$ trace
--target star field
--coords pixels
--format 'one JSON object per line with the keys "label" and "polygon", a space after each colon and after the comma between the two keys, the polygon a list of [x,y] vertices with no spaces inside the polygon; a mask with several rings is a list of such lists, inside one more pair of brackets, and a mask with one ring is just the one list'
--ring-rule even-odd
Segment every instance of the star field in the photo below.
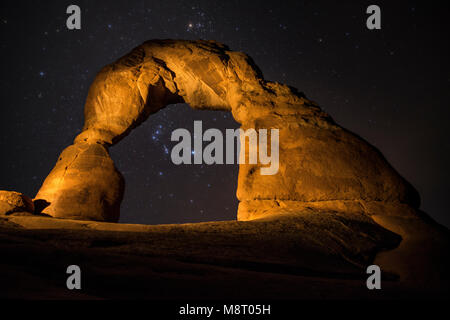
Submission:
{"label": "star field", "polygon": [[[341,125],[355,132],[381,150],[391,164],[418,189],[422,197],[422,209],[444,225],[450,225],[446,201],[450,143],[448,137],[448,126],[450,93],[448,32],[444,4],[429,4],[413,1],[376,1],[382,11],[382,30],[370,31],[365,27],[365,10],[371,2],[283,1],[276,2],[248,1],[74,1],[82,10],[82,30],[70,31],[66,28],[66,8],[70,3],[63,1],[46,1],[39,4],[31,1],[4,2],[0,17],[3,64],[2,83],[0,189],[20,191],[33,197],[54,165],[60,152],[69,145],[82,128],[84,103],[90,84],[101,67],[117,59],[146,40],[159,38],[212,39],[229,45],[232,50],[243,51],[250,55],[263,72],[266,79],[286,83],[297,88],[315,101]],[[195,111],[182,103],[159,111],[111,150],[112,157],[126,180],[125,198],[122,205],[121,221],[135,223],[173,223],[235,219],[238,201],[235,196],[238,170],[237,165],[173,165],[170,160],[170,151],[174,144],[170,139],[171,131],[184,127],[193,132],[193,120],[203,120],[203,128],[237,128],[237,124],[229,113],[213,111]]]}

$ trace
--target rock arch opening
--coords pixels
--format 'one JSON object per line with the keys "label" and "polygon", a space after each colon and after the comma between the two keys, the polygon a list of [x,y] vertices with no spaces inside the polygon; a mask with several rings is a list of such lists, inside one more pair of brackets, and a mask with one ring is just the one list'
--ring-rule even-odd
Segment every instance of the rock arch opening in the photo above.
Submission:
{"label": "rock arch opening", "polygon": [[209,221],[235,220],[238,203],[236,196],[238,173],[238,165],[220,165],[216,164],[188,165],[176,165],[171,162],[170,155],[173,146],[177,142],[171,142],[171,132],[178,128],[185,128],[192,133],[193,121],[202,121],[204,128],[216,128],[224,132],[226,128],[238,128],[239,124],[235,122],[230,113],[226,111],[219,111],[197,110],[191,108],[186,104],[170,105],[154,114],[146,121],[137,128],[121,143],[115,145],[110,148],[110,154],[117,168],[125,178],[126,184],[119,222],[124,223],[158,224],[177,223],[187,223]]}

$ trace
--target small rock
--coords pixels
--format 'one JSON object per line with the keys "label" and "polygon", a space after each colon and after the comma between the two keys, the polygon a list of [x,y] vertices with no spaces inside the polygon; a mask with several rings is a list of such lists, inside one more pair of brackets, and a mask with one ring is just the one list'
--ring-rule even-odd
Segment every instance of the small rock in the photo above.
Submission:
{"label": "small rock", "polygon": [[0,190],[0,215],[7,215],[11,214],[15,212],[23,212],[34,213],[34,205],[32,200],[27,196],[21,193],[12,191]]}

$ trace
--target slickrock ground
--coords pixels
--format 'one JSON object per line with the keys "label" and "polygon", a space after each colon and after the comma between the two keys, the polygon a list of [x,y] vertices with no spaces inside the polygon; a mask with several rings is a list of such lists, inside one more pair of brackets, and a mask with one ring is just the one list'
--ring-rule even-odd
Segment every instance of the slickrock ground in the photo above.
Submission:
{"label": "slickrock ground", "polygon": [[[230,221],[175,225],[136,225],[60,219],[18,214],[0,217],[0,241],[2,285],[0,296],[11,298],[55,299],[140,298],[171,299],[294,299],[351,298],[357,299],[440,298],[449,297],[448,279],[442,269],[449,265],[441,250],[448,250],[448,231],[444,230],[424,240],[412,234],[401,242],[401,237],[381,227],[365,215],[331,212],[320,212],[310,209],[298,213],[249,221]],[[383,270],[382,290],[369,291],[366,287],[366,266],[372,264],[374,257]],[[72,264],[80,265],[82,272],[82,291],[69,291],[66,287],[66,267]],[[411,247],[416,251],[420,240],[420,252],[410,252]],[[410,279],[411,272],[417,274],[420,278]],[[440,257],[440,261],[432,260],[433,256]],[[403,275],[403,266],[408,271]],[[438,275],[439,281],[432,281]]]}

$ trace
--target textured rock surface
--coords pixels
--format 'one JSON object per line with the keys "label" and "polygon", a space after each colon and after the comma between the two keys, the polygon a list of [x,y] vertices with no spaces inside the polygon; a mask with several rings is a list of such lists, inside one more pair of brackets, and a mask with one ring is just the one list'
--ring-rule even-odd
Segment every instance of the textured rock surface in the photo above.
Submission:
{"label": "textured rock surface", "polygon": [[35,199],[45,199],[50,205],[44,208],[44,212],[54,217],[102,221],[117,222],[119,218],[121,201],[123,197],[124,187],[124,180],[122,176],[116,169],[106,147],[100,144],[78,143],[66,148],[60,155],[55,167],[47,178],[37,194]]}
{"label": "textured rock surface", "polygon": [[[48,177],[36,197],[51,203],[44,212],[54,216],[111,221],[116,219],[118,207],[122,196],[120,180],[106,152],[99,157],[77,158],[82,145],[103,145],[102,150],[119,141],[151,114],[171,103],[185,102],[195,109],[229,110],[244,129],[275,128],[280,129],[280,147],[279,172],[274,175],[260,175],[259,165],[240,165],[237,195],[239,200],[246,203],[239,208],[239,217],[252,216],[243,211],[249,201],[266,200],[279,200],[289,204],[293,201],[308,202],[335,200],[358,200],[407,203],[417,208],[420,200],[416,191],[389,165],[380,152],[360,138],[337,125],[325,112],[294,89],[284,85],[264,80],[262,74],[250,58],[243,53],[230,51],[225,45],[211,41],[151,40],[136,48],[132,52],[101,70],[90,88],[85,107],[85,124],[82,132],[75,138],[74,145],[66,150],[66,154]],[[105,161],[107,167],[103,169],[99,163],[96,171],[88,172],[80,167],[92,168],[95,161]],[[109,183],[95,182],[102,179]]]}
{"label": "textured rock surface", "polygon": [[[250,221],[231,221],[173,225],[136,225],[35,217],[6,216],[0,219],[0,251],[3,261],[0,265],[0,272],[4,277],[0,297],[49,299],[59,298],[105,298],[200,299],[330,299],[364,299],[449,298],[449,280],[448,233],[416,217],[414,208],[406,218],[403,206],[392,206],[391,216],[383,216],[384,219],[393,219],[396,231],[403,228],[409,232],[396,249],[401,237],[381,227],[367,215],[356,212],[358,206],[347,203],[349,211],[338,212],[309,208],[299,209],[294,213],[277,214]],[[75,262],[81,266],[83,274],[83,290],[66,290],[66,267]],[[374,262],[382,268],[382,290],[366,290],[366,267]]]}
{"label": "textured rock surface", "polygon": [[17,192],[11,191],[0,190],[0,215],[8,215],[17,212],[23,212],[34,213],[34,205],[32,200],[27,196],[23,194]]}
{"label": "textured rock surface", "polygon": [[245,123],[245,127],[262,128],[279,128],[280,141],[279,146],[279,173],[271,176],[266,176],[259,174],[260,164],[253,165],[249,164],[240,166],[238,186],[238,198],[242,201],[246,201],[258,199],[265,200],[275,199],[308,202],[336,200],[355,200],[397,202],[408,203],[417,208],[420,201],[417,192],[403,179],[396,172],[387,162],[379,151],[355,135],[335,125],[330,125],[302,123],[305,119],[271,116]]}

